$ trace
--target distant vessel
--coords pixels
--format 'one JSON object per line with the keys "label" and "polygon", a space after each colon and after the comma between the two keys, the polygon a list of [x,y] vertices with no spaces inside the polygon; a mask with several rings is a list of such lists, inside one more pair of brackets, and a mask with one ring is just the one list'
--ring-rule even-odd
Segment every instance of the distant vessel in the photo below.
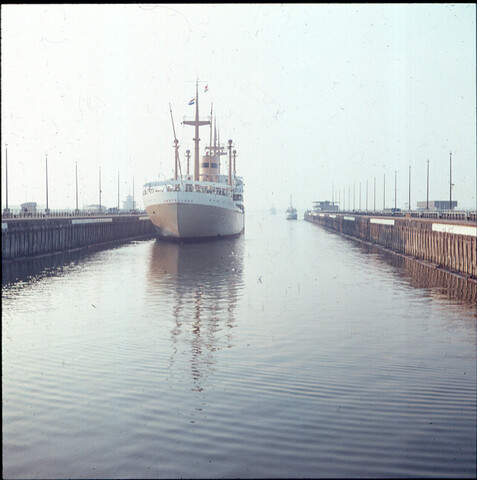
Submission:
{"label": "distant vessel", "polygon": [[270,209],[269,210],[269,214],[272,215],[276,215],[276,208],[272,205]]}
{"label": "distant vessel", "polygon": [[297,219],[297,211],[292,205],[291,196],[290,198],[290,205],[286,210],[286,219],[293,220],[293,219]]}
{"label": "distant vessel", "polygon": [[210,121],[199,121],[199,99],[197,82],[195,102],[196,106],[195,120],[182,122],[186,125],[193,125],[195,129],[195,146],[194,175],[189,175],[189,150],[186,151],[187,159],[187,174],[182,176],[178,148],[171,108],[171,117],[174,133],[175,155],[175,175],[171,180],[149,182],[144,185],[143,198],[146,211],[155,227],[158,236],[178,240],[189,240],[236,236],[242,233],[244,228],[243,178],[236,175],[236,150],[232,150],[232,140],[228,140],[228,175],[220,175],[220,156],[227,155],[217,138],[216,128],[212,144],[212,127],[210,134],[210,144],[206,148],[206,154],[199,159],[199,126],[211,125],[212,117]]}

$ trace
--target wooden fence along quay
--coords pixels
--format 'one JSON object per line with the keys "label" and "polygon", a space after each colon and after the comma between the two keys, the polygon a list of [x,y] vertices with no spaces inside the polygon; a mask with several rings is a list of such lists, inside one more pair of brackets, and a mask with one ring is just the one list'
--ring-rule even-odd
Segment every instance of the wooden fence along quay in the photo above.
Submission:
{"label": "wooden fence along quay", "polygon": [[338,213],[305,212],[305,220],[315,223],[336,232],[387,248],[391,250],[429,263],[441,268],[464,275],[470,280],[477,281],[477,226],[475,221],[466,221],[403,217],[399,218]]}
{"label": "wooden fence along quay", "polygon": [[146,214],[132,214],[128,215],[65,216],[34,218],[23,218],[2,217],[2,261],[14,260],[84,248],[91,246],[150,236],[154,235],[154,227]]}

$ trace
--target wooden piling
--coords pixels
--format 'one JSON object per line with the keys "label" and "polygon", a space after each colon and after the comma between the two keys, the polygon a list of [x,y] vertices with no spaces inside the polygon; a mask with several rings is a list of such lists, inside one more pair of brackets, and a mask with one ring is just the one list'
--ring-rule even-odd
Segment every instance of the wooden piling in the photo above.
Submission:
{"label": "wooden piling", "polygon": [[[305,220],[324,226],[328,229],[388,248],[392,250],[436,265],[457,273],[461,273],[475,279],[477,278],[477,239],[475,230],[469,229],[467,233],[452,233],[452,231],[435,231],[432,226],[434,222],[442,225],[438,219],[432,220],[416,218],[393,218],[391,223],[390,218],[356,215],[354,221],[345,220],[343,214],[333,214],[333,218],[326,213],[321,216],[308,211],[305,215]],[[452,226],[452,221],[445,224]],[[469,222],[470,226],[476,223]]]}
{"label": "wooden piling", "polygon": [[75,218],[2,219],[2,260],[9,260],[70,250],[96,244],[123,240],[154,235],[155,231],[154,227],[146,215],[123,215],[119,216]]}

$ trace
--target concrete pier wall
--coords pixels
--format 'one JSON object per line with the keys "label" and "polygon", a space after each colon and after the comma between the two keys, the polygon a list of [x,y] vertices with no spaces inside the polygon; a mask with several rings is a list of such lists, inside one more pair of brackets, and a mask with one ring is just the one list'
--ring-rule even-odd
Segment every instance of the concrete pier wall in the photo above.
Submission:
{"label": "concrete pier wall", "polygon": [[48,254],[81,248],[93,245],[153,235],[155,230],[147,215],[121,215],[119,216],[109,216],[61,218],[2,219],[2,260],[11,260],[19,258]]}
{"label": "concrete pier wall", "polygon": [[410,217],[388,218],[361,215],[306,212],[305,220],[321,225],[328,229],[375,244],[388,248],[392,250],[445,268],[451,271],[467,275],[472,278],[477,278],[477,225],[473,222],[453,222],[442,220],[418,219]]}

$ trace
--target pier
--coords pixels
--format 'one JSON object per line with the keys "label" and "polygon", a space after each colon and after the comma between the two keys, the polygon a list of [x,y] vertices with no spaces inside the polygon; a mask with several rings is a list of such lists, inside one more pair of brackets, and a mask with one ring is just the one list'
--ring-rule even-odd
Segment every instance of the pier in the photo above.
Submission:
{"label": "pier", "polygon": [[349,213],[305,212],[304,219],[332,231],[367,242],[387,248],[393,251],[434,265],[456,273],[464,275],[470,279],[477,280],[477,228],[475,220],[460,220],[383,216],[379,216]]}
{"label": "pier", "polygon": [[67,216],[59,217],[27,218],[2,218],[2,260],[13,260],[55,253],[84,248],[91,246],[133,239],[151,237],[154,233],[154,227],[146,214],[129,214],[123,215]]}

